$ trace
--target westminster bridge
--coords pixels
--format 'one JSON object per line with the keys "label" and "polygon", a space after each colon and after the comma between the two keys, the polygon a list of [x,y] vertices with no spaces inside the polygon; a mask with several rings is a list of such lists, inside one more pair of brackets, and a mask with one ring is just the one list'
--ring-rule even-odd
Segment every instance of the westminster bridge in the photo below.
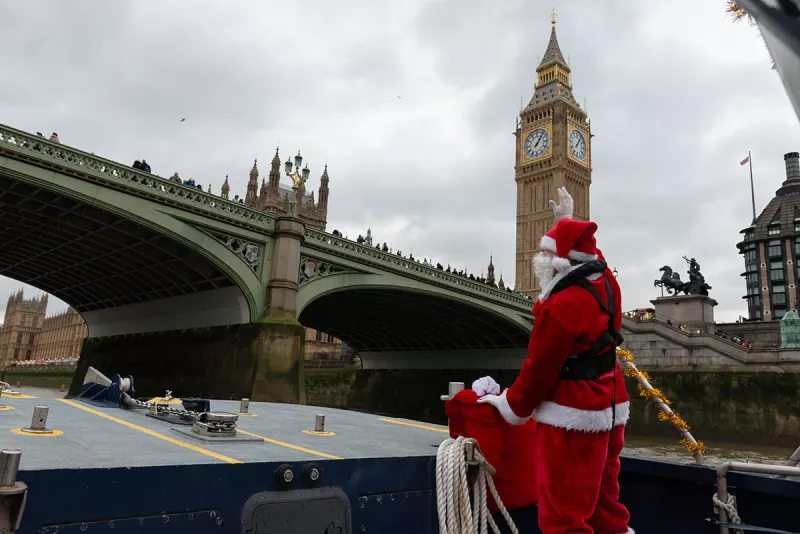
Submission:
{"label": "westminster bridge", "polygon": [[78,310],[89,326],[78,374],[88,365],[141,377],[169,377],[173,388],[193,381],[201,391],[280,399],[298,396],[295,377],[300,374],[303,331],[298,322],[340,338],[359,353],[366,368],[515,367],[524,356],[532,324],[530,300],[330,234],[304,227],[297,218],[280,218],[44,138],[0,125],[0,274],[46,291]]}
{"label": "westminster bridge", "polygon": [[[359,353],[365,369],[518,369],[525,356],[533,321],[530,300],[327,233],[303,227],[298,218],[280,218],[44,138],[0,125],[0,274],[38,288],[59,298],[80,312],[89,327],[72,393],[89,364],[107,373],[131,374],[158,391],[167,388],[211,396],[247,396],[256,400],[304,401],[302,361],[305,325],[342,339]],[[705,332],[690,334],[657,322],[640,323],[624,318],[624,334],[651,362],[693,366],[698,357],[718,365],[772,365],[780,362],[778,353],[754,354]]]}

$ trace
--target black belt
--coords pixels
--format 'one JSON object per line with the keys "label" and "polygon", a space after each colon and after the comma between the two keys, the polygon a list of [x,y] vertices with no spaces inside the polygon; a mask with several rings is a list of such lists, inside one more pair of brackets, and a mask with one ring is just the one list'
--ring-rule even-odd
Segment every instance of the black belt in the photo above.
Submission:
{"label": "black belt", "polygon": [[559,378],[565,380],[594,380],[615,368],[616,356],[616,352],[612,346],[611,349],[597,356],[572,358],[568,358],[560,373]]}

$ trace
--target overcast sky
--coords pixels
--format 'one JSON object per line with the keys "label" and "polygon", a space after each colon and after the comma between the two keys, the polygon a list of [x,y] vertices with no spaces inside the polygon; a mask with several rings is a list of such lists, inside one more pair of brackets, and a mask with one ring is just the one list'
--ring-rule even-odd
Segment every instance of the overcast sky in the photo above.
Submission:
{"label": "overcast sky", "polygon": [[[538,57],[548,45],[551,4],[528,0],[358,1],[182,2],[84,1],[5,2],[0,7],[0,50],[4,51],[0,81],[0,122],[31,132],[58,133],[62,142],[124,163],[145,157],[155,173],[169,177],[175,170],[218,192],[228,172],[232,193],[244,194],[254,156],[264,176],[278,144],[283,160],[301,150],[312,172],[309,187],[316,190],[324,164],[328,162],[331,187],[328,230],[337,229],[353,238],[371,226],[376,239],[402,251],[481,274],[492,255],[507,284],[513,284],[515,251],[514,125],[521,101],[531,99]],[[696,256],[718,302],[717,320],[733,320],[745,313],[742,258],[734,247],[751,218],[748,170],[738,164],[752,150],[759,212],[784,180],[783,153],[800,150],[800,127],[756,30],[729,20],[722,0],[663,1],[555,1],[560,48],[571,60],[575,98],[587,101],[593,132],[591,212],[599,226],[598,243],[612,267],[618,268],[625,309],[647,306],[660,292],[652,286],[664,263],[685,272],[682,255]],[[0,307],[21,284],[0,277]],[[51,298],[50,313],[66,306]]]}

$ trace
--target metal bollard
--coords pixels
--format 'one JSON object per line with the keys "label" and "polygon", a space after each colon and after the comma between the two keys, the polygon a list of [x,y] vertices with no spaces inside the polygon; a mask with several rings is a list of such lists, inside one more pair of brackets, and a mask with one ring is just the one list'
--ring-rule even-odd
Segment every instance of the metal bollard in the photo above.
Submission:
{"label": "metal bollard", "polygon": [[14,449],[5,449],[0,452],[0,487],[10,487],[14,486],[19,468],[21,457],[21,451]]}
{"label": "metal bollard", "polygon": [[245,398],[242,398],[240,402],[240,408],[239,413],[243,414],[248,413],[249,405],[249,399]]}
{"label": "metal bollard", "polygon": [[317,432],[325,432],[325,415],[321,414],[317,414],[315,420],[315,426],[314,431]]}
{"label": "metal bollard", "polygon": [[49,411],[49,406],[36,406],[33,412],[33,416],[31,422],[30,430],[38,431],[42,431],[46,430],[46,424]]}
{"label": "metal bollard", "polygon": [[0,453],[0,533],[13,533],[19,530],[27,498],[27,485],[16,480],[19,468],[22,451],[13,449],[3,449]]}
{"label": "metal bollard", "polygon": [[465,389],[465,384],[462,382],[449,382],[448,393],[447,395],[441,395],[440,398],[443,401],[447,401],[451,399],[459,392]]}

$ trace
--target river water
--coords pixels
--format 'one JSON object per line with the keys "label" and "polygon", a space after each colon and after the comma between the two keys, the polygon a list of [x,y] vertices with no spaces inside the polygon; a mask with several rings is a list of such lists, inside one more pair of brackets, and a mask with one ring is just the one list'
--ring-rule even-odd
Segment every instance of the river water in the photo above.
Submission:
{"label": "river water", "polygon": [[[706,451],[705,460],[708,465],[718,465],[726,461],[732,461],[773,464],[784,464],[795,449],[762,445],[743,445],[716,443],[712,444],[706,443]],[[674,440],[659,438],[647,438],[632,436],[626,436],[624,454],[636,456],[660,459],[683,463],[693,463],[693,457],[680,442],[680,438],[676,431],[676,436]],[[800,446],[800,437],[798,437],[798,446]]]}

